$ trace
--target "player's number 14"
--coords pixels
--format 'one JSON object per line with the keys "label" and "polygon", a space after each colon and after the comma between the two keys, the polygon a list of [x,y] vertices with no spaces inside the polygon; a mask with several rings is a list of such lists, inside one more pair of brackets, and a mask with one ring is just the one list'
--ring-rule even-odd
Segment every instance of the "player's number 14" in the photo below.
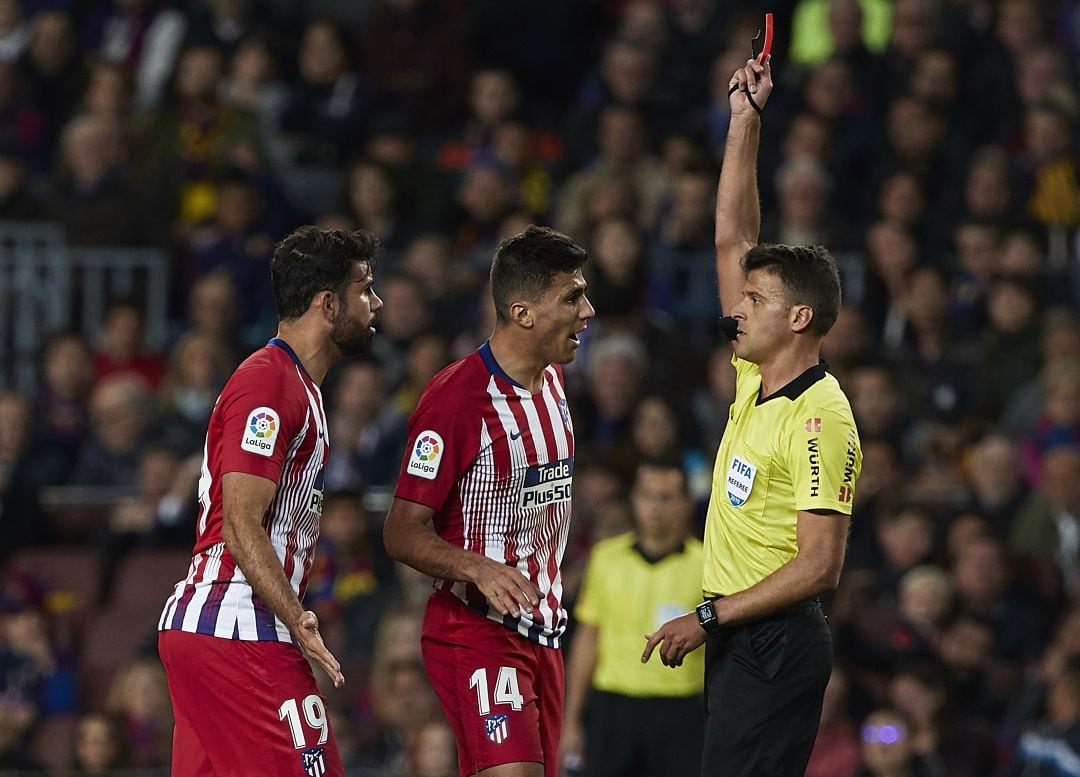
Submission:
{"label": "player's number 14", "polygon": [[509,704],[515,712],[523,709],[524,700],[519,689],[516,667],[501,666],[498,671],[493,700],[489,695],[489,690],[486,667],[481,667],[475,670],[470,677],[469,687],[476,689],[479,713],[483,717],[491,712],[491,704]]}

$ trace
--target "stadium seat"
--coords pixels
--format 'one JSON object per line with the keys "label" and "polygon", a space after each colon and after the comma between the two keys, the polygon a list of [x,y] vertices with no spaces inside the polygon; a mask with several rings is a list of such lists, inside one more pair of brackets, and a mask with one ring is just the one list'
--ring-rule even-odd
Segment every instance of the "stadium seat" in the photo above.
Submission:
{"label": "stadium seat", "polygon": [[44,604],[47,611],[53,614],[83,610],[93,602],[98,587],[99,565],[97,553],[92,550],[69,548],[32,548],[19,551],[13,555],[9,563],[43,586]]}
{"label": "stadium seat", "polygon": [[85,706],[90,708],[103,704],[110,684],[117,671],[131,663],[139,656],[156,651],[156,627],[164,600],[146,594],[142,602],[113,603],[95,613],[86,626],[80,660],[80,674]]}
{"label": "stadium seat", "polygon": [[159,609],[164,605],[176,582],[184,578],[191,560],[189,551],[163,550],[139,550],[128,556],[121,564],[114,582],[111,605],[141,605],[151,601],[156,602]]}
{"label": "stadium seat", "polygon": [[76,722],[76,716],[65,715],[45,719],[37,726],[30,744],[30,754],[48,771],[56,771],[65,769],[70,766],[73,751]]}

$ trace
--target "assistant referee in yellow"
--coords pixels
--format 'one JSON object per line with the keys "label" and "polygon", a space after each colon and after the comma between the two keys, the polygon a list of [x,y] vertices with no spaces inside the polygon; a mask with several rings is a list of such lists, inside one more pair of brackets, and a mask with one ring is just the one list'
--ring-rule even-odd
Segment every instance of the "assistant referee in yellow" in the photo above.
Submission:
{"label": "assistant referee in yellow", "polygon": [[648,636],[642,662],[658,647],[664,665],[679,666],[688,654],[707,641],[705,677],[707,712],[702,770],[704,777],[803,776],[818,728],[823,694],[832,666],[832,638],[816,597],[837,587],[843,563],[854,491],[863,458],[849,402],[820,359],[821,342],[838,317],[841,286],[834,258],[822,247],[759,245],[760,213],[756,177],[761,115],[773,87],[768,58],[763,65],[752,59],[731,77],[730,120],[716,207],[716,250],[720,300],[725,312],[737,321],[733,360],[737,375],[736,394],[716,459],[705,533],[703,590],[706,599],[695,611],[672,619]]}

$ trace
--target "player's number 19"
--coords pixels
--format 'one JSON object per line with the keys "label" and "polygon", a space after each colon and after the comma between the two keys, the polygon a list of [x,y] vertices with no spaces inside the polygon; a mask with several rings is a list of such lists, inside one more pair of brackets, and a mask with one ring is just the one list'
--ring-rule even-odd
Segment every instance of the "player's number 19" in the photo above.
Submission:
{"label": "player's number 19", "polygon": [[299,705],[297,699],[289,699],[282,703],[279,709],[279,720],[287,721],[294,745],[298,750],[306,747],[306,740],[300,718],[300,708],[309,727],[319,730],[320,734],[317,744],[321,745],[327,743],[329,732],[329,725],[323,700],[317,695],[311,694],[304,698]]}
{"label": "player's number 19", "polygon": [[490,714],[492,704],[509,704],[514,711],[519,711],[523,709],[524,700],[519,689],[516,667],[501,666],[498,671],[493,700],[489,695],[489,690],[486,667],[481,667],[475,670],[470,677],[469,687],[476,689],[479,713],[482,716]]}

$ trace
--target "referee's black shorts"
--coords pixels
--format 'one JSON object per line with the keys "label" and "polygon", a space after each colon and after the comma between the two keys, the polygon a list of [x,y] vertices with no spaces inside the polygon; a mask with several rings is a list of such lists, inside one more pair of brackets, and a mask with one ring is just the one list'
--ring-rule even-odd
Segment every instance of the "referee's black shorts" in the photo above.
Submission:
{"label": "referee's black shorts", "polygon": [[727,629],[722,634],[709,639],[706,648],[706,689],[707,715],[702,770],[703,777],[803,777],[819,725],[823,695],[832,667],[832,638],[824,615],[816,599],[795,605],[781,613]]}
{"label": "referee's black shorts", "polygon": [[640,698],[595,691],[591,693],[586,712],[586,764],[581,777],[696,777],[700,774],[704,712],[701,695],[671,698],[654,697]]}

